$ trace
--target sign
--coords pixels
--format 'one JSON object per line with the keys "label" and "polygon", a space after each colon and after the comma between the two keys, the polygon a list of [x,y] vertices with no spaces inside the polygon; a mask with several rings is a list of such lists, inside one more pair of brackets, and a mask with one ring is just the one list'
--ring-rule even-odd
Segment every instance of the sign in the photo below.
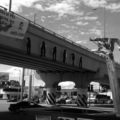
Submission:
{"label": "sign", "polygon": [[0,8],[0,34],[5,36],[21,39],[23,39],[27,30],[28,26],[28,20],[25,19],[16,15],[16,14],[12,12],[8,12],[7,10],[2,10],[4,9]]}

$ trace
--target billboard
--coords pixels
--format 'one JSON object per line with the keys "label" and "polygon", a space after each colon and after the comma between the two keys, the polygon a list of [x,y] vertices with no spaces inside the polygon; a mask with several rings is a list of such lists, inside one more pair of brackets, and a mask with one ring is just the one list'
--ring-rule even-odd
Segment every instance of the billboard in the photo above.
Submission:
{"label": "billboard", "polygon": [[28,22],[29,24],[28,20],[25,19],[21,17],[16,15],[16,14],[12,12],[8,12],[8,11],[1,8],[0,9],[0,34],[5,36],[21,39],[23,39],[27,30],[28,26]]}

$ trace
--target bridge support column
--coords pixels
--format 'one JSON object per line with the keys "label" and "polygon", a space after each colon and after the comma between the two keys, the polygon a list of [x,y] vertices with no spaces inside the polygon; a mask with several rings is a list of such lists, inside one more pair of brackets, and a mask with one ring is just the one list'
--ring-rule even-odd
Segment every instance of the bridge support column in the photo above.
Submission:
{"label": "bridge support column", "polygon": [[115,64],[114,61],[113,61],[108,58],[108,60],[106,57],[106,60],[108,71],[109,78],[110,84],[112,91],[113,96],[113,100],[115,108],[116,116],[120,118],[120,84],[116,74]]}
{"label": "bridge support column", "polygon": [[87,107],[87,93],[86,89],[82,89],[78,88],[79,92],[78,90],[77,99],[77,100],[76,103],[77,101],[77,106],[80,107]]}
{"label": "bridge support column", "polygon": [[56,103],[56,89],[54,88],[47,88],[47,95],[46,99],[47,103],[51,105],[55,105]]}

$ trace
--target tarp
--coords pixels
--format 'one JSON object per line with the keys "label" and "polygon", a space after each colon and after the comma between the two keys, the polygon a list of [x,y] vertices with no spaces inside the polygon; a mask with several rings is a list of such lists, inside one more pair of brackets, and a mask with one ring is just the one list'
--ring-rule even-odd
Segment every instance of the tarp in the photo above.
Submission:
{"label": "tarp", "polygon": [[23,39],[27,30],[28,26],[28,22],[29,24],[28,20],[25,19],[19,16],[12,12],[8,12],[8,11],[1,8],[0,9],[0,34],[6,36],[12,37],[14,38]]}

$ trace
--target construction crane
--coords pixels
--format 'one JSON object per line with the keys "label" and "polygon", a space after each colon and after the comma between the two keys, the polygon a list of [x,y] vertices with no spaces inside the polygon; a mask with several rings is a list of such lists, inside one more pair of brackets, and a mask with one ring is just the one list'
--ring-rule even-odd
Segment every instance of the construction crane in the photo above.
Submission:
{"label": "construction crane", "polygon": [[94,38],[96,39],[91,39],[89,40],[93,42],[98,46],[98,50],[97,48],[96,53],[101,54],[101,52],[104,56],[106,60],[107,69],[108,73],[109,81],[110,81],[110,85],[112,92],[113,96],[113,100],[115,109],[116,116],[119,117],[120,117],[120,83],[117,78],[115,67],[115,63],[113,53],[115,45],[116,43],[119,47],[120,45],[120,40],[116,38]]}

